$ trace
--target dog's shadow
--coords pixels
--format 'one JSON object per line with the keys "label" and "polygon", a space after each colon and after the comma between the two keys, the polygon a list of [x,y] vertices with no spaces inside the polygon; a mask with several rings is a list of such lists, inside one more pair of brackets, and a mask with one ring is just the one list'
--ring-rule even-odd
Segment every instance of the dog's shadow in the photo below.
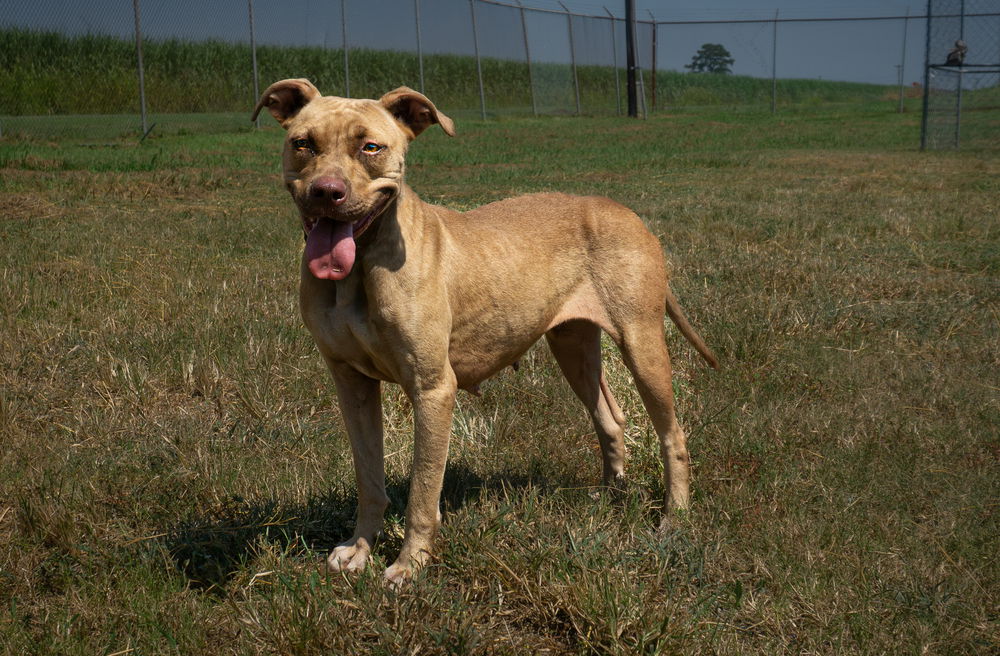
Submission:
{"label": "dog's shadow", "polygon": [[[184,520],[167,530],[163,542],[174,564],[187,578],[191,587],[223,595],[227,581],[250,563],[263,542],[282,548],[325,552],[350,537],[353,531],[357,499],[353,490],[339,488],[311,498],[304,503],[289,504],[275,498],[254,500],[234,498],[208,514]],[[539,484],[538,480],[523,473],[505,473],[484,478],[460,463],[448,464],[442,495],[442,505],[445,512],[453,512],[479,496],[482,490],[495,488],[520,489]],[[391,502],[386,515],[404,516],[409,489],[409,480],[387,480],[387,494]]]}

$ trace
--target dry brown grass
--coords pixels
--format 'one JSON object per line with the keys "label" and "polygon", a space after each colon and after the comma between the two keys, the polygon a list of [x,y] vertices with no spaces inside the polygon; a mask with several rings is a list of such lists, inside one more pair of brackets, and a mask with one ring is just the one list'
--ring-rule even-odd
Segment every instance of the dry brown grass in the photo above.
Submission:
{"label": "dry brown grass", "polygon": [[374,572],[351,579],[321,574],[322,553],[351,532],[354,504],[349,453],[324,370],[296,314],[296,263],[302,240],[276,179],[277,133],[162,138],[141,148],[96,150],[68,144],[0,141],[5,166],[0,177],[0,450],[0,653],[316,653],[988,653],[997,646],[997,497],[1000,232],[997,153],[921,154],[911,151],[912,117],[823,115],[813,117],[679,116],[622,126],[615,120],[529,120],[467,125],[453,142],[434,134],[414,145],[409,181],[424,197],[464,208],[514,192],[551,189],[611,195],[637,209],[661,237],[675,270],[675,288],[690,316],[725,362],[721,373],[708,372],[672,331],[679,403],[694,458],[694,509],[668,533],[656,533],[660,477],[654,442],[624,369],[608,348],[610,378],[629,418],[629,490],[617,495],[598,489],[599,462],[588,423],[543,347],[484,387],[483,398],[461,397],[445,494],[447,511],[436,560],[408,591],[392,596],[381,587],[377,572],[399,547],[409,459],[410,410],[398,390],[385,391],[391,507]]}

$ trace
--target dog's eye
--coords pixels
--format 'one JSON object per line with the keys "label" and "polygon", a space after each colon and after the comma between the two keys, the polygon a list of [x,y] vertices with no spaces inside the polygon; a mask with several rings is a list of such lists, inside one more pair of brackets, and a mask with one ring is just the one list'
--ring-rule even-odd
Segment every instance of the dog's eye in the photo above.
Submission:
{"label": "dog's eye", "polygon": [[366,142],[362,147],[362,152],[369,154],[375,154],[380,152],[385,148],[380,145],[373,142]]}
{"label": "dog's eye", "polygon": [[291,144],[294,149],[298,151],[311,151],[312,149],[311,143],[309,139],[303,138],[292,139]]}

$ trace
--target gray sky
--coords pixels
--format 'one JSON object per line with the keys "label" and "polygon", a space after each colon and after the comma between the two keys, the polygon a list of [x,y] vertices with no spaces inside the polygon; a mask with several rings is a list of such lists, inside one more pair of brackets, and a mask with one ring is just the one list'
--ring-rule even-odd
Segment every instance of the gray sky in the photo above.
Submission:
{"label": "gray sky", "polygon": [[[801,18],[858,16],[905,15],[908,8],[912,14],[923,14],[926,8],[926,0],[701,0],[636,0],[637,11],[641,15],[651,13],[659,20],[711,20],[771,18],[777,9],[782,17]],[[624,1],[602,2],[598,0],[563,0],[567,7],[587,13],[602,13],[605,6],[615,13],[623,13]],[[523,5],[559,9],[558,0],[522,0]]]}
{"label": "gray sky", "polygon": [[[897,81],[898,64],[904,63],[905,83],[921,80],[924,55],[925,23],[919,20],[868,22],[779,23],[776,73],[780,77],[819,78],[893,84]],[[926,0],[635,0],[639,20],[652,17],[660,21],[713,21],[771,19],[777,14],[784,19],[869,17],[923,15],[926,10]],[[661,69],[682,70],[700,46],[707,42],[723,44],[735,57],[734,73],[768,78],[771,72],[774,31],[772,24],[752,24],[661,26],[657,33],[657,63]],[[599,0],[562,0],[573,11],[596,14],[603,13],[605,7],[617,15],[624,15],[624,2],[603,2]],[[524,5],[558,10],[562,7],[557,0],[522,0]],[[907,32],[905,61],[903,57],[903,29]],[[640,47],[651,50],[651,44],[641,43]]]}
{"label": "gray sky", "polygon": [[[777,36],[777,76],[848,80],[894,84],[903,53],[904,20],[867,22],[780,23]],[[770,19],[777,10],[781,18],[813,18],[920,15],[926,8],[922,0],[637,0],[638,18],[666,21]],[[735,56],[734,73],[770,77],[774,30],[769,22],[744,24],[664,25],[657,29],[657,64],[660,69],[682,70],[702,43],[721,43]],[[248,40],[247,0],[141,0],[143,30],[146,39],[166,38]],[[15,25],[57,30],[75,34],[91,32],[131,38],[134,22],[131,0],[4,0],[0,5],[0,25]],[[336,0],[254,0],[257,41],[266,44],[341,47],[340,3]],[[348,43],[352,47],[416,51],[414,0],[347,0]],[[469,3],[465,0],[420,0],[421,45],[425,52],[473,53]],[[519,11],[478,4],[477,17],[480,51],[486,56],[519,59],[525,55]],[[527,29],[532,57],[540,61],[569,61],[569,33],[565,16],[529,12]],[[610,21],[574,21],[575,50],[581,63],[611,63],[612,37]],[[906,32],[905,82],[921,79],[925,30],[923,20],[910,20]],[[605,16],[605,6],[618,16],[624,14],[624,1],[562,0],[572,11]],[[640,56],[643,67],[650,68],[652,58],[652,29],[640,29]],[[525,6],[561,10],[557,0],[522,0]],[[613,37],[621,53],[622,30]]]}

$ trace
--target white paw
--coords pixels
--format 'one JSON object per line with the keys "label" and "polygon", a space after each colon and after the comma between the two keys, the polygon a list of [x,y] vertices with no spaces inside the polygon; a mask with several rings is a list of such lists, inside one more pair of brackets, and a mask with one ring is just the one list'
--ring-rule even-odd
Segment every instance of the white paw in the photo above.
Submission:
{"label": "white paw", "polygon": [[397,592],[407,585],[411,580],[413,576],[413,568],[396,563],[386,569],[383,576],[383,581],[388,588],[393,592]]}
{"label": "white paw", "polygon": [[327,559],[327,566],[331,572],[353,572],[362,570],[367,566],[370,559],[371,548],[367,541],[362,538],[355,538],[336,547]]}

